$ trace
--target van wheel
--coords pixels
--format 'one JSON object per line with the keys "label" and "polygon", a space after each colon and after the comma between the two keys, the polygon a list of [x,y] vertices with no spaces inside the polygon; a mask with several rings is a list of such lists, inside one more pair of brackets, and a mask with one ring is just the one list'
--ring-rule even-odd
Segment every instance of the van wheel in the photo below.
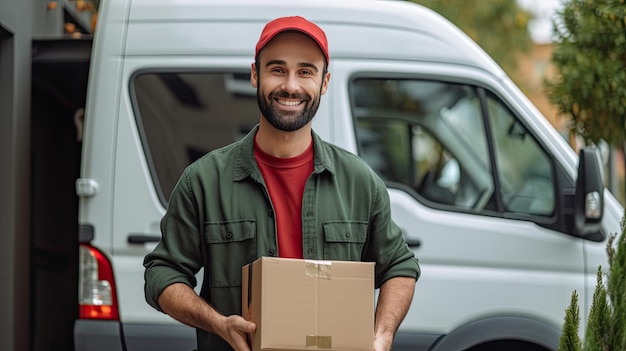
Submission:
{"label": "van wheel", "polygon": [[500,351],[504,350],[509,351],[551,351],[551,350],[535,344],[527,342],[515,340],[498,340],[477,345],[470,348],[466,349],[466,351]]}

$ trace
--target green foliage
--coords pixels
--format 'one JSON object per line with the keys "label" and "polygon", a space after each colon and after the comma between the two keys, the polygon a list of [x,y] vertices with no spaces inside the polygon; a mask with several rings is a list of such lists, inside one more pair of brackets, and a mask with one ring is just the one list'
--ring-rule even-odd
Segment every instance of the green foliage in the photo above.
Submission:
{"label": "green foliage", "polygon": [[584,341],[584,350],[589,351],[602,351],[607,350],[610,334],[610,310],[607,299],[607,294],[603,284],[601,267],[599,267],[597,274],[597,281],[594,293],[592,305],[590,309],[587,328]]}
{"label": "green foliage", "polygon": [[579,314],[578,297],[576,291],[573,292],[570,305],[566,310],[566,314],[559,346],[559,351],[593,351],[626,350],[626,226],[626,213],[621,221],[621,234],[615,243],[616,235],[612,234],[609,238],[607,245],[607,251],[609,262],[609,269],[604,282],[601,267],[598,268],[596,286],[590,311],[583,346],[578,338],[579,322]]}
{"label": "green foliage", "polygon": [[558,351],[581,351],[581,343],[578,334],[580,319],[579,315],[578,296],[575,290],[572,294],[570,306],[565,310],[566,314],[559,345]]}
{"label": "green foliage", "polygon": [[587,141],[596,143],[601,140],[621,147],[626,135],[626,5],[623,0],[566,0],[562,10],[558,12],[558,21],[554,22],[555,46],[552,56],[552,61],[557,71],[557,78],[545,82],[549,98],[558,107],[561,112],[571,116],[574,122],[572,128]]}
{"label": "green foliage", "polygon": [[527,52],[531,47],[532,41],[528,31],[528,22],[532,17],[530,13],[518,6],[516,0],[465,0],[461,1],[455,0],[409,0],[428,7],[445,17],[460,28],[490,55],[510,76],[514,76],[517,66],[519,52]]}
{"label": "green foliage", "polygon": [[607,282],[607,293],[612,306],[612,312],[610,336],[609,340],[608,349],[613,350],[622,350],[626,349],[626,280],[625,272],[626,268],[626,226],[623,218],[621,225],[622,233],[615,246],[613,244],[615,237],[611,235],[607,249],[610,264],[609,278]]}

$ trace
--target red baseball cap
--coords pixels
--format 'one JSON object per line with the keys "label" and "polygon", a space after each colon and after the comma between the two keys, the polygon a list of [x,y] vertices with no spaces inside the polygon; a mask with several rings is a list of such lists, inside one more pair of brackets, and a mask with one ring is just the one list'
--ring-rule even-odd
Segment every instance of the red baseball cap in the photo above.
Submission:
{"label": "red baseball cap", "polygon": [[257,43],[256,48],[255,57],[257,57],[259,53],[269,41],[273,39],[277,35],[285,31],[298,31],[309,36],[317,43],[324,55],[328,65],[329,61],[328,45],[326,36],[324,32],[320,27],[300,16],[289,16],[275,19],[266,24]]}

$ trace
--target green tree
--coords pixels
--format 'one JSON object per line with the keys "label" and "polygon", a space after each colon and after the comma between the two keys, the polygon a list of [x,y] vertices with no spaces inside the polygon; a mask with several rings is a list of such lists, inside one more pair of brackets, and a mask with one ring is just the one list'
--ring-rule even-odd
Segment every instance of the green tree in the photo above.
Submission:
{"label": "green tree", "polygon": [[609,261],[609,272],[606,291],[608,300],[607,307],[609,317],[602,316],[601,323],[606,323],[607,318],[610,324],[606,328],[609,332],[607,339],[606,350],[626,350],[626,275],[626,217],[622,219],[621,226],[622,232],[618,240],[616,245],[613,245],[614,235],[610,237],[607,249]]}
{"label": "green tree", "polygon": [[601,267],[598,267],[597,280],[591,307],[590,309],[587,328],[585,333],[584,346],[584,350],[591,351],[601,351],[608,350],[608,346],[610,333],[610,309],[608,305],[606,289],[603,284]]}
{"label": "green tree", "polygon": [[532,41],[528,29],[528,21],[533,18],[530,13],[519,6],[515,0],[466,0],[462,1],[454,0],[409,0],[415,3],[423,5],[437,12],[455,24],[484,49],[507,73],[512,79],[517,81],[516,77],[517,65],[520,53],[528,52],[532,45]]}
{"label": "green tree", "polygon": [[558,73],[553,80],[546,80],[545,85],[551,102],[557,106],[561,112],[572,117],[572,132],[583,137],[586,142],[597,143],[601,140],[626,151],[626,64],[626,5],[623,0],[567,0],[563,5],[562,10],[557,12],[557,18],[554,22],[555,46],[551,59]]}
{"label": "green tree", "polygon": [[621,234],[615,243],[616,235],[612,234],[609,238],[607,245],[609,269],[604,277],[600,266],[597,273],[597,280],[592,302],[589,313],[584,341],[581,349],[581,343],[578,338],[579,322],[579,316],[578,297],[576,291],[573,292],[570,305],[567,309],[558,351],[613,351],[626,350],[626,278],[625,274],[626,270],[626,213],[621,222]]}
{"label": "green tree", "polygon": [[578,296],[575,290],[572,294],[570,306],[566,310],[565,321],[562,330],[558,351],[581,351],[581,342],[578,333],[580,320],[579,313]]}

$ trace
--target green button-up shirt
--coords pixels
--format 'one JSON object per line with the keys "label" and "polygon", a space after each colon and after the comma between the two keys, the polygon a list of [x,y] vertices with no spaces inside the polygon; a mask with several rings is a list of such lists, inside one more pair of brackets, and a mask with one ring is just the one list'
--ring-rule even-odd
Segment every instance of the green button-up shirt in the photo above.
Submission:
{"label": "green button-up shirt", "polygon": [[[241,267],[262,256],[279,256],[273,206],[253,153],[254,139],[258,126],[240,141],[209,153],[189,166],[184,172],[172,193],[166,213],[161,221],[162,239],[155,249],[144,258],[146,301],[159,311],[157,300],[162,291],[170,284],[180,282],[195,288],[196,284],[195,274],[204,266],[204,274],[200,296],[225,315],[241,314]],[[375,283],[377,287],[392,277],[403,276],[418,278],[420,273],[417,260],[409,249],[398,226],[391,219],[389,198],[385,184],[362,159],[334,145],[327,143],[313,132],[314,170],[306,182],[302,202],[302,229],[303,255],[305,259],[364,261],[375,262]],[[198,330],[198,350],[231,350],[230,346],[220,338],[203,330]]]}

